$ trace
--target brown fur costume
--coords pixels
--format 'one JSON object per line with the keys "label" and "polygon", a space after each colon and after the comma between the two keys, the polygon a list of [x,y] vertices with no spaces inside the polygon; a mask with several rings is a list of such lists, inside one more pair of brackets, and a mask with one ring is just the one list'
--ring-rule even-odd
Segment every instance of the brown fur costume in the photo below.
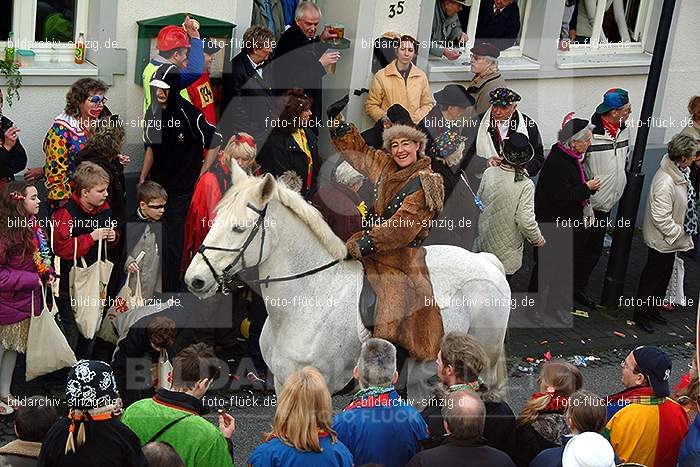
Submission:
{"label": "brown fur costume", "polygon": [[[444,331],[440,311],[435,301],[427,267],[425,261],[425,249],[407,246],[417,239],[423,240],[428,234],[430,221],[442,210],[444,194],[442,178],[430,170],[430,158],[424,156],[426,140],[424,133],[409,126],[395,125],[384,131],[385,151],[369,148],[353,125],[348,133],[333,138],[333,143],[356,170],[369,178],[373,184],[379,182],[376,201],[373,207],[376,214],[382,214],[395,197],[410,180],[420,176],[421,187],[405,198],[396,212],[382,223],[356,233],[348,239],[347,244],[350,254],[363,262],[369,280],[377,296],[377,305],[373,336],[386,339],[404,347],[412,357],[422,361],[434,359],[437,355]],[[421,144],[417,161],[405,168],[399,168],[393,160],[388,150],[391,141],[400,138],[407,138]],[[368,241],[371,251],[367,250]]]}

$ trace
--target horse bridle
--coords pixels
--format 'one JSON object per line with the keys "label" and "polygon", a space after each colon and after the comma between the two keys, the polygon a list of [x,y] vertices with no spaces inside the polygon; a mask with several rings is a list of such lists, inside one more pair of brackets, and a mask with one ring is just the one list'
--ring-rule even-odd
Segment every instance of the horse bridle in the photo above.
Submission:
{"label": "horse bridle", "polygon": [[[259,209],[248,202],[247,207],[257,213],[258,217],[250,233],[240,248],[229,248],[209,246],[202,243],[198,250],[224,295],[230,293],[230,289],[228,285],[236,280],[237,273],[231,273],[233,269],[240,261],[242,265],[241,272],[255,268],[261,264],[264,245],[265,235],[264,219],[267,211],[267,204],[263,209]],[[278,282],[294,280],[315,274],[321,271],[336,265],[341,260],[335,260],[326,264],[303,273],[277,278],[272,278],[268,275],[265,279],[246,279],[244,282],[250,285],[256,284],[257,285],[262,284],[267,287],[271,282]],[[218,274],[205,253],[206,250],[220,251],[234,253],[238,253],[231,263],[223,269],[220,275]],[[259,231],[261,231],[260,249],[257,261],[255,265],[248,267],[246,265],[244,254]]]}

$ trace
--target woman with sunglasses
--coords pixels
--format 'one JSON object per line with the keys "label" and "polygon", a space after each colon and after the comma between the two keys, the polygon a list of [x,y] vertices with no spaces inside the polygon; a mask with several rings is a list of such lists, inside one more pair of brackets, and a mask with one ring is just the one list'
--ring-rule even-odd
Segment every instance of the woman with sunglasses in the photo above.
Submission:
{"label": "woman with sunglasses", "polygon": [[50,215],[71,196],[71,181],[76,165],[76,157],[86,144],[90,127],[100,118],[110,113],[105,106],[107,99],[104,95],[107,89],[107,85],[103,81],[91,78],[84,78],[75,82],[66,95],[66,103],[64,111],[55,118],[44,140],[43,147],[46,158],[45,167],[41,168],[31,168],[25,174],[25,180],[30,181],[45,177],[45,186],[47,190],[47,204]]}

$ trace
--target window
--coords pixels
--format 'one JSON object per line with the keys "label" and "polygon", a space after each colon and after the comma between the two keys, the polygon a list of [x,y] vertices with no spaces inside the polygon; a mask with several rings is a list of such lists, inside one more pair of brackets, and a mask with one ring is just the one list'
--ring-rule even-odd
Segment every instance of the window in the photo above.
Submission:
{"label": "window", "polygon": [[8,37],[9,32],[12,31],[12,18],[13,4],[13,0],[0,0],[0,12],[2,12],[2,15],[0,15],[0,41],[6,41]]}
{"label": "window", "polygon": [[[463,7],[458,14],[462,30],[468,34],[470,47],[479,42],[492,42],[500,48],[504,57],[518,57],[522,55],[522,51],[520,47],[521,39],[524,35],[530,4],[530,0],[506,0],[502,3],[507,5],[508,10],[494,14],[494,0],[467,0],[467,3],[471,3],[471,7]],[[517,12],[518,18],[508,18],[514,11],[514,7]],[[512,27],[507,27],[508,20],[512,21]],[[442,0],[433,0],[440,4]],[[461,62],[462,58],[456,61]],[[497,17],[505,14],[506,16]]]}
{"label": "window", "polygon": [[37,2],[36,9],[36,19],[34,40],[38,41],[59,42],[72,42],[75,36],[75,24],[76,0],[43,0]]}
{"label": "window", "polygon": [[571,51],[581,51],[588,52],[592,51],[612,53],[628,51],[633,52],[642,52],[643,46],[644,34],[648,27],[651,0],[578,0],[571,22],[570,27],[575,33],[575,37],[570,46]]}
{"label": "window", "polygon": [[66,62],[72,61],[75,40],[80,32],[88,33],[87,25],[89,0],[0,0],[0,11],[3,13],[0,18],[0,47],[4,48],[6,39],[5,24],[11,23],[11,29],[14,33],[17,49],[32,49],[36,54],[36,60],[46,60],[55,58],[59,61]]}

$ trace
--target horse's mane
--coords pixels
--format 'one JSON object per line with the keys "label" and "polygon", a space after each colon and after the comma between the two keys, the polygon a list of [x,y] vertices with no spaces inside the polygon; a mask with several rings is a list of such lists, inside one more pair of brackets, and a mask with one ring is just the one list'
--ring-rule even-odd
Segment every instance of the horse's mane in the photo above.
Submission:
{"label": "horse's mane", "polygon": [[[323,246],[334,259],[342,259],[346,257],[347,251],[345,244],[332,230],[325,221],[319,211],[303,199],[299,193],[287,187],[277,179],[276,187],[272,195],[270,202],[277,200],[284,206],[290,209],[314,234]],[[217,216],[233,224],[248,218],[250,212],[245,203],[235,203],[236,199],[241,196],[246,200],[252,199],[252,195],[263,181],[262,177],[249,176],[247,180],[239,183],[228,190],[216,208]]]}

